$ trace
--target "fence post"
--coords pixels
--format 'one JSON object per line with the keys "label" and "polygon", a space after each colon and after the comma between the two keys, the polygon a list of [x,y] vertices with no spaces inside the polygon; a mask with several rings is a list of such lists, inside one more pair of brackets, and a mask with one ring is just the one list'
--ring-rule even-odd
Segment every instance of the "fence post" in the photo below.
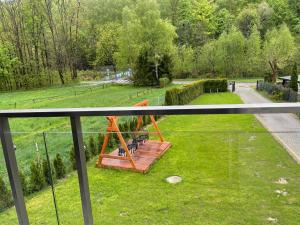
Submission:
{"label": "fence post", "polygon": [[86,161],[83,142],[83,138],[81,125],[80,118],[79,116],[71,116],[70,121],[71,119],[71,124],[73,140],[75,153],[76,162],[76,166],[78,175],[80,190],[81,197],[82,207],[84,222],[85,225],[93,225],[93,219],[91,203],[90,198],[90,194],[88,180],[87,170],[86,165]]}
{"label": "fence post", "polygon": [[7,169],[9,179],[15,206],[17,212],[18,220],[20,225],[29,225],[29,222],[25,204],[23,192],[20,180],[16,157],[10,130],[8,118],[4,117],[0,117],[0,133],[3,151]]}

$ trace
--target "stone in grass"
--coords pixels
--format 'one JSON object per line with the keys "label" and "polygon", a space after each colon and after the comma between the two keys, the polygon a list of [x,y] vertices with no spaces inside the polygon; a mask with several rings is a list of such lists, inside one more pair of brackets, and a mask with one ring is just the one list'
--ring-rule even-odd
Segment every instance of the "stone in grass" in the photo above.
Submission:
{"label": "stone in grass", "polygon": [[171,184],[176,184],[182,182],[182,178],[179,176],[171,176],[167,178],[166,177],[166,181]]}
{"label": "stone in grass", "polygon": [[283,190],[277,190],[274,192],[278,194],[278,196],[279,198],[279,195],[284,196],[284,197],[288,195],[288,193],[285,189]]}
{"label": "stone in grass", "polygon": [[278,219],[277,221],[277,218],[268,217],[267,220],[269,223],[277,223]]}
{"label": "stone in grass", "polygon": [[288,181],[284,178],[279,178],[279,180],[274,183],[280,184],[284,184],[282,185],[287,184],[288,184]]}

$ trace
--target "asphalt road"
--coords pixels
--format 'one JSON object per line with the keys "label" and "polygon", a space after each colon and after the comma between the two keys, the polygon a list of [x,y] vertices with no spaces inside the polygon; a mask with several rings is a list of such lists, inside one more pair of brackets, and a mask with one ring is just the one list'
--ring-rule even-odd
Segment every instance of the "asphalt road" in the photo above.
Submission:
{"label": "asphalt road", "polygon": [[[300,121],[295,114],[261,114],[256,116],[257,118],[269,132],[271,132],[275,139],[277,139],[285,148],[294,159],[300,164]],[[256,84],[250,83],[237,83],[236,89],[236,93],[240,96],[243,101],[248,104],[263,103],[268,103],[272,101],[264,97],[254,90]]]}

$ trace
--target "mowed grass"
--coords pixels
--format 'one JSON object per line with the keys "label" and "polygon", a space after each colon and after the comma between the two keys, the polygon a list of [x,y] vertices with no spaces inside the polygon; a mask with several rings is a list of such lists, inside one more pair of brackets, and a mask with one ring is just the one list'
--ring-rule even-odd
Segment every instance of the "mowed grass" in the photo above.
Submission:
{"label": "mowed grass", "polygon": [[[150,172],[146,175],[123,171],[95,168],[95,159],[89,163],[88,171],[93,213],[95,224],[188,224],[201,224],[205,225],[214,224],[270,224],[268,217],[273,218],[278,224],[295,225],[300,223],[299,215],[300,211],[300,168],[287,153],[260,124],[253,115],[202,115],[200,116],[169,116],[162,119],[159,125],[166,139],[172,142],[173,146],[152,168]],[[61,224],[83,224],[77,178],[76,173],[72,173],[67,179],[58,183],[55,187]],[[26,200],[30,220],[32,224],[56,224],[50,188]],[[242,103],[236,95],[229,93],[219,94],[203,95],[192,103],[196,104]],[[13,208],[0,215],[0,224],[15,224],[17,219]],[[172,175],[180,175],[183,179],[182,183],[174,185],[165,182],[165,178]],[[284,185],[275,183],[282,176],[289,182]],[[275,193],[276,190],[287,190],[288,196],[282,196]]]}
{"label": "mowed grass", "polygon": [[[24,109],[31,108],[35,109],[44,108],[68,108],[91,107],[124,106],[130,106],[145,99],[149,99],[151,105],[160,105],[164,103],[165,88],[159,89],[138,88],[130,86],[109,85],[104,88],[101,86],[84,86],[74,85],[72,86],[41,89],[30,91],[21,91],[10,93],[2,93],[0,97],[0,109],[11,109],[15,107],[15,101],[18,109]],[[10,119],[11,130],[13,134],[13,141],[17,148],[16,153],[19,167],[27,173],[28,173],[30,162],[35,159],[37,153],[36,150],[39,149],[41,155],[44,155],[44,144],[42,132],[46,132],[49,151],[52,159],[58,152],[62,155],[66,163],[70,155],[68,155],[72,145],[71,131],[69,119],[65,118],[43,118],[25,119]],[[83,130],[85,133],[84,137],[87,144],[89,136],[93,135],[96,139],[98,131],[105,131],[107,123],[105,117],[90,117],[82,119]],[[2,154],[0,154],[0,176],[6,176],[6,173]]]}

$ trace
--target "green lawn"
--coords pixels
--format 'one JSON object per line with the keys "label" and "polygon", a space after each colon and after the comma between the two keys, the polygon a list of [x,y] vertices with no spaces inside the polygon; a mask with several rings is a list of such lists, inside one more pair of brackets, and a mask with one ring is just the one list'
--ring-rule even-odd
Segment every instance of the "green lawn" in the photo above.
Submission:
{"label": "green lawn", "polygon": [[[117,106],[130,106],[145,99],[149,99],[152,105],[160,105],[164,103],[164,97],[166,89],[156,89],[138,88],[130,86],[121,86],[115,85],[106,87],[104,90],[102,86],[89,87],[85,86],[71,85],[73,86],[40,89],[31,91],[20,91],[9,93],[1,93],[0,109],[9,109],[14,108],[16,102],[17,109],[36,108],[61,108],[68,107],[72,108],[81,107],[94,107]],[[29,162],[36,158],[36,142],[40,151],[40,154],[44,154],[44,144],[42,136],[42,132],[46,132],[48,137],[47,140],[51,157],[54,157],[58,151],[64,156],[65,160],[68,159],[68,153],[72,145],[72,141],[70,133],[70,124],[68,119],[64,118],[36,118],[34,119],[14,119],[10,120],[11,129],[13,133],[13,139],[17,149],[17,159],[20,167],[27,173]],[[100,130],[105,132],[106,122],[105,118],[93,117],[82,118],[83,129],[86,134],[85,137],[86,143],[89,137],[94,132],[95,134]],[[6,176],[6,172],[4,166],[2,154],[0,154],[0,176]]]}
{"label": "green lawn", "polygon": [[[285,151],[260,124],[253,115],[203,115],[199,116],[171,116],[161,119],[159,125],[166,139],[172,142],[173,146],[153,167],[149,173],[145,175],[129,172],[95,168],[95,159],[89,163],[88,171],[94,219],[96,224],[188,224],[201,224],[205,225],[214,224],[271,224],[266,220],[270,217],[276,219],[278,224],[295,225],[300,223],[299,215],[300,211],[300,168]],[[72,173],[67,179],[58,183],[56,189],[61,224],[82,224],[80,200],[76,173]],[[32,224],[55,224],[55,217],[50,190],[46,190],[27,199],[27,206],[30,220]],[[192,103],[196,104],[242,103],[236,95],[229,93],[219,94],[203,95]],[[0,215],[0,224],[16,224],[16,216],[13,208]],[[183,179],[182,183],[175,185],[167,184],[164,179],[172,175],[180,175]],[[284,185],[274,183],[281,177],[287,178],[288,184]],[[275,193],[276,189],[288,191],[288,196],[282,196]]]}

